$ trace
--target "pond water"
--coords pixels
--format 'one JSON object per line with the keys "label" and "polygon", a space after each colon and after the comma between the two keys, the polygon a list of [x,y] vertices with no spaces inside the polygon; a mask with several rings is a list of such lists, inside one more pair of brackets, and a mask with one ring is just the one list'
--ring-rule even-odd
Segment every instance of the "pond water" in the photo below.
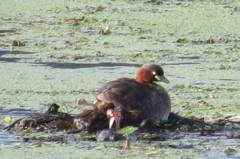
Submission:
{"label": "pond water", "polygon": [[[122,77],[129,77],[134,78],[138,67],[144,63],[156,63],[162,65],[166,76],[170,81],[170,85],[160,84],[169,92],[172,102],[172,111],[184,117],[203,118],[209,122],[240,115],[240,65],[239,61],[240,55],[240,8],[238,0],[190,1],[146,1],[122,0],[118,1],[52,0],[51,3],[47,1],[39,1],[37,5],[30,0],[16,1],[6,0],[0,4],[0,128],[9,125],[3,119],[8,116],[12,118],[10,122],[22,117],[46,111],[49,104],[56,103],[61,104],[60,111],[76,114],[82,112],[84,108],[77,105],[77,99],[83,98],[90,102],[94,101],[97,90],[106,82]],[[1,158],[80,158],[148,158],[240,158],[239,136],[230,137],[231,131],[217,134],[213,136],[201,136],[197,133],[176,134],[172,132],[166,140],[158,141],[139,140],[132,142],[130,150],[123,150],[124,141],[110,142],[99,142],[93,141],[94,136],[90,136],[88,141],[84,140],[80,134],[68,134],[61,132],[53,134],[37,134],[38,138],[13,134],[0,129],[0,150]],[[99,30],[107,27],[110,26],[112,34],[108,35],[99,35]]]}
{"label": "pond water", "polygon": [[[144,139],[144,140],[139,139],[131,142],[131,151],[144,151],[145,153],[139,152],[141,157],[151,156],[155,158],[166,153],[172,152],[171,157],[174,153],[183,155],[184,156],[200,158],[240,158],[239,146],[240,138],[230,138],[224,135],[228,133],[217,133],[211,136],[203,136],[198,133],[188,133],[170,132],[165,134],[162,140],[153,140],[149,138],[149,140]],[[55,144],[60,145],[64,144],[64,146],[81,145],[81,150],[87,150],[92,149],[93,153],[96,150],[105,149],[112,150],[113,147],[115,147],[114,151],[118,150],[122,151],[124,144],[124,140],[117,141],[113,142],[97,142],[95,139],[96,136],[92,136],[86,137],[79,134],[69,134],[62,132],[55,133],[51,134],[42,133],[30,134],[12,133],[2,130],[0,133],[0,145],[5,145],[2,150],[6,153],[5,148],[9,149],[9,146],[15,149],[28,149],[32,147],[45,147],[51,145],[56,148]],[[12,116],[13,118],[18,117],[30,116],[36,114],[36,111],[23,110],[19,109],[13,110],[6,110],[1,112],[0,117],[8,116]],[[25,146],[28,145],[28,148]]]}

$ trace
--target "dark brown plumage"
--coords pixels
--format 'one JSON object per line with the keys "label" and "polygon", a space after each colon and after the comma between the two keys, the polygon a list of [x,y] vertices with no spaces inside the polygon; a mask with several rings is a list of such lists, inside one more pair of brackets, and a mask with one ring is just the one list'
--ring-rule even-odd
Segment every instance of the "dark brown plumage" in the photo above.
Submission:
{"label": "dark brown plumage", "polygon": [[169,81],[164,77],[164,73],[162,68],[158,65],[146,64],[141,67],[137,73],[136,79],[125,78],[121,78],[117,80],[106,83],[99,91],[96,96],[95,109],[86,111],[76,117],[76,118],[81,126],[81,122],[87,127],[93,124],[95,119],[106,114],[107,110],[112,109],[117,110],[120,112],[122,119],[121,125],[128,125],[134,123],[140,124],[144,124],[147,122],[154,124],[164,121],[167,121],[170,112],[171,106],[170,98],[168,94],[164,88],[153,81],[162,81],[168,83]]}

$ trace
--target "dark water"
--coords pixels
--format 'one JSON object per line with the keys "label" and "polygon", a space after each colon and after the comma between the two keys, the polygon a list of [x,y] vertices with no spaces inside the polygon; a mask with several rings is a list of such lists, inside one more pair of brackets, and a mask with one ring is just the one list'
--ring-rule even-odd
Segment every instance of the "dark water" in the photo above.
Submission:
{"label": "dark water", "polygon": [[[0,119],[2,119],[6,116],[9,116],[14,119],[12,120],[28,116],[33,115],[37,113],[38,112],[34,110],[18,109],[6,109],[4,110],[0,110]],[[15,135],[11,133],[10,133],[7,131],[6,131],[2,129],[8,125],[5,122],[4,125],[0,125],[0,144],[9,144],[19,142],[21,142],[21,139],[20,139]]]}
{"label": "dark water", "polygon": [[[240,138],[235,138],[230,137],[233,132],[229,131],[230,132],[219,132],[212,136],[203,136],[198,133],[187,133],[170,132],[165,134],[161,140],[153,140],[149,139],[149,142],[151,142],[151,146],[162,149],[162,148],[169,149],[176,149],[184,151],[188,151],[191,150],[199,152],[199,158],[240,158],[240,151],[239,153],[240,145]],[[92,136],[84,137],[79,134],[68,134],[64,132],[57,132],[49,134],[45,133],[27,134],[14,134],[4,130],[0,130],[0,144],[7,145],[17,143],[28,143],[45,142],[72,144],[81,144],[83,141],[88,142],[96,142],[96,136]],[[14,109],[8,110],[0,110],[0,118],[7,116],[11,116],[12,118],[17,119],[21,117],[34,115],[38,112],[34,110]],[[141,139],[139,139],[134,142],[141,142]],[[124,143],[124,139],[122,142]],[[3,127],[3,125],[0,126]]]}

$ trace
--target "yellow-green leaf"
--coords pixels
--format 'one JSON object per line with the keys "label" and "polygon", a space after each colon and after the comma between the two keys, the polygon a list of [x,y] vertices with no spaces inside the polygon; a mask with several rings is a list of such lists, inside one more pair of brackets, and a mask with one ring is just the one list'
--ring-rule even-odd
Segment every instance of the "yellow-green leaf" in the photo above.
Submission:
{"label": "yellow-green leaf", "polygon": [[9,123],[11,122],[11,117],[9,116],[5,116],[3,119],[4,122]]}

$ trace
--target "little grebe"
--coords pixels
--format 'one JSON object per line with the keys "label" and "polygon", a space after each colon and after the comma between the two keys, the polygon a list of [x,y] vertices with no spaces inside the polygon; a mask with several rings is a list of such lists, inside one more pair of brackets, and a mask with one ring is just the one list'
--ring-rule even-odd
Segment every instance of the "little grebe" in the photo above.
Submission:
{"label": "little grebe", "polygon": [[95,104],[96,108],[93,110],[88,110],[77,116],[76,119],[80,119],[82,124],[89,126],[96,118],[100,112],[108,115],[110,119],[110,127],[111,129],[114,119],[118,127],[122,118],[121,125],[128,125],[133,123],[142,124],[144,125],[147,122],[154,124],[156,124],[163,121],[167,121],[170,112],[171,106],[170,98],[168,94],[164,88],[153,82],[156,81],[161,81],[166,83],[170,83],[164,76],[164,72],[162,68],[158,65],[152,64],[146,64],[141,67],[137,73],[136,79],[125,78],[121,78],[107,83],[103,86],[97,94]]}

